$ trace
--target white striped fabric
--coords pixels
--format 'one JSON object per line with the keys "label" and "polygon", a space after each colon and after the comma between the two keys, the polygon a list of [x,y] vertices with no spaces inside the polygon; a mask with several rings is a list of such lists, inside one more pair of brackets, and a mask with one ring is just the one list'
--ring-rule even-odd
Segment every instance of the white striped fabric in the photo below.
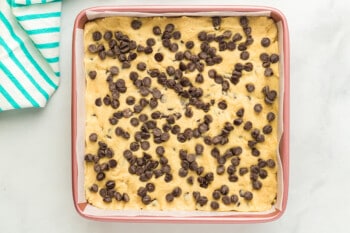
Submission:
{"label": "white striped fabric", "polygon": [[51,96],[59,86],[59,39],[61,8],[61,0],[0,0],[0,112],[6,110],[33,107],[44,107]]}

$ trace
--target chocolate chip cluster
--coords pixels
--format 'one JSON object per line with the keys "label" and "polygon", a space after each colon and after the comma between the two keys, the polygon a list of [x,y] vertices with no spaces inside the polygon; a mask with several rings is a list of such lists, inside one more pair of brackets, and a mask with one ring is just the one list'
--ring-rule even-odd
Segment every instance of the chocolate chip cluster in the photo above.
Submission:
{"label": "chocolate chip cluster", "polygon": [[[197,32],[195,41],[182,39],[182,33],[175,24],[169,23],[162,27],[155,25],[149,32],[152,36],[141,42],[137,42],[131,33],[109,30],[92,32],[92,43],[87,46],[87,52],[98,57],[97,63],[112,59],[115,63],[102,74],[95,70],[87,70],[87,77],[92,83],[98,79],[104,79],[109,93],[101,93],[94,101],[95,108],[109,108],[108,122],[113,133],[107,137],[119,139],[129,147],[122,151],[118,150],[118,146],[108,145],[106,141],[95,132],[90,134],[87,143],[98,144],[97,152],[84,155],[87,164],[92,164],[96,175],[96,182],[88,189],[93,193],[99,193],[105,203],[110,203],[114,200],[126,202],[132,201],[130,193],[120,193],[116,187],[116,181],[108,178],[108,174],[118,169],[118,161],[122,160],[127,163],[129,175],[137,177],[140,183],[137,192],[138,199],[146,206],[156,200],[157,186],[155,180],[161,179],[170,185],[176,175],[191,187],[198,185],[199,190],[192,191],[193,201],[200,206],[210,205],[211,210],[219,210],[221,205],[240,205],[241,201],[250,202],[254,197],[253,192],[263,188],[263,181],[269,174],[268,170],[276,167],[273,159],[263,160],[258,145],[265,142],[265,137],[273,132],[272,122],[277,118],[273,110],[263,115],[265,105],[275,105],[278,93],[267,85],[260,90],[263,95],[263,103],[258,102],[253,105],[252,111],[267,123],[261,128],[256,127],[253,122],[246,117],[247,106],[239,107],[232,113],[233,119],[222,121],[220,127],[213,126],[216,120],[210,112],[214,109],[218,112],[224,112],[231,108],[226,100],[221,98],[207,100],[207,94],[201,85],[209,80],[215,85],[219,87],[224,95],[241,86],[240,81],[254,71],[255,66],[251,61],[250,47],[255,44],[248,18],[243,16],[238,19],[243,34],[229,30],[221,31],[221,24],[224,19],[220,17],[211,17],[213,30]],[[203,190],[216,187],[216,177],[225,177],[228,184],[235,183],[248,174],[252,189],[233,192],[227,184],[222,184],[219,188],[215,188],[211,195],[204,194]],[[271,64],[279,63],[279,54],[261,53],[260,58],[264,71],[260,78],[270,79],[274,74]],[[225,73],[215,67],[225,61],[222,52],[240,53],[229,74]],[[161,194],[167,203],[172,203],[189,193],[181,187],[175,185],[170,192]],[[182,101],[182,111],[175,111],[171,106],[164,110],[165,99],[166,92],[174,94]],[[250,135],[245,144],[239,145],[230,144],[233,132],[239,128]],[[170,158],[167,154],[171,140],[176,140],[179,146],[177,158]],[[160,68],[155,68],[149,65],[146,60],[137,59],[141,56],[145,56],[160,64],[171,59],[172,63]],[[205,156],[211,156],[215,162],[215,170],[211,170],[205,165],[198,161]],[[257,157],[257,163],[248,167],[242,165],[243,155]],[[135,33],[143,27],[143,20],[134,18],[129,25]],[[204,116],[191,125],[181,124],[182,119],[193,119],[199,111]],[[251,93],[256,92],[255,83],[248,83],[243,87],[249,99]],[[260,46],[265,49],[270,46],[271,40],[265,37],[261,39]],[[128,92],[128,82],[137,90],[137,94]],[[168,160],[178,160],[179,169],[175,169]],[[184,146],[196,139],[195,146],[191,150]],[[120,76],[121,71],[128,71],[128,76]],[[129,125],[119,123],[126,118]],[[161,42],[162,50],[155,48]],[[195,47],[200,48],[200,52],[195,52]],[[188,74],[195,74],[193,78],[189,78]],[[127,130],[131,125],[133,132]],[[219,133],[212,134],[212,129]],[[245,153],[246,147],[250,153]]]}

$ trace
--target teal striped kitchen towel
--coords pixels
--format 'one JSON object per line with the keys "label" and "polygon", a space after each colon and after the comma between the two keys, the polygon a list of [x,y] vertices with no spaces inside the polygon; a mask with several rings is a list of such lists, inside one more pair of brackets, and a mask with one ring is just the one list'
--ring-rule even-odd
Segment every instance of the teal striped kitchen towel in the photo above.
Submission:
{"label": "teal striped kitchen towel", "polygon": [[59,71],[59,40],[61,8],[61,0],[0,0],[0,112],[5,110],[35,107],[44,107],[51,96],[58,87],[60,74]]}

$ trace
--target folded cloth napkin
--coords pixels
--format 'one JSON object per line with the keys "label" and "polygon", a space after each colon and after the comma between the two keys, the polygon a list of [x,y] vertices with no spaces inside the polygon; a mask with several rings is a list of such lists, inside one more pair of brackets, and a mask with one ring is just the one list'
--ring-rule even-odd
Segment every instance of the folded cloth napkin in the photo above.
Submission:
{"label": "folded cloth napkin", "polygon": [[51,96],[59,86],[59,39],[61,8],[61,0],[0,0],[0,112],[5,110],[34,107],[44,107]]}

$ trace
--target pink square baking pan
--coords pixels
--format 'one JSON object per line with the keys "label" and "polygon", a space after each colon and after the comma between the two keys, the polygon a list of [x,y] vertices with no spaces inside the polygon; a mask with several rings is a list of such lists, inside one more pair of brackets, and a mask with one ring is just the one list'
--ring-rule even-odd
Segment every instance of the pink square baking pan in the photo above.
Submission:
{"label": "pink square baking pan", "polygon": [[[77,15],[74,26],[73,35],[72,70],[72,157],[72,187],[74,204],[77,211],[83,217],[94,220],[107,221],[132,222],[152,222],[175,223],[253,223],[274,221],[283,215],[286,209],[288,195],[289,177],[289,134],[290,100],[290,63],[289,40],[288,28],[286,18],[279,10],[270,7],[221,5],[219,6],[140,6],[136,7],[126,6],[96,7],[83,10]],[[175,13],[195,13],[216,12],[220,13],[229,12],[236,12],[243,15],[260,14],[269,14],[275,21],[280,23],[282,43],[280,44],[280,48],[283,55],[281,65],[284,72],[283,81],[284,94],[282,102],[283,106],[283,111],[281,112],[283,123],[283,132],[280,143],[280,153],[281,169],[283,174],[281,192],[277,194],[280,199],[280,205],[272,211],[261,213],[234,213],[222,216],[215,215],[209,216],[179,216],[147,215],[147,213],[133,216],[120,214],[100,214],[97,212],[87,211],[89,205],[86,201],[79,198],[79,194],[83,188],[83,182],[78,178],[79,166],[83,162],[79,153],[84,153],[76,146],[84,140],[80,138],[78,133],[79,127],[80,107],[83,103],[81,98],[82,94],[79,90],[79,85],[84,83],[84,75],[78,67],[82,65],[82,54],[77,54],[82,52],[82,38],[78,36],[79,31],[81,32],[85,24],[89,19],[87,14],[92,12],[95,13],[117,12],[122,14],[127,13],[149,13],[154,14]]]}

